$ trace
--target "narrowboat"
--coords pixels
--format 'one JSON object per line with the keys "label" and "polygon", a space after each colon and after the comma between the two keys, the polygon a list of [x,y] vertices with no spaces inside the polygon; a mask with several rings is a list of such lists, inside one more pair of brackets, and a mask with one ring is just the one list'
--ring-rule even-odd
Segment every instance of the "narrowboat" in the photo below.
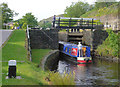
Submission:
{"label": "narrowboat", "polygon": [[77,44],[71,44],[73,43],[59,41],[59,49],[61,54],[62,52],[62,57],[64,57],[66,59],[79,64],[84,63],[91,63],[92,61],[91,55],[90,48],[89,46],[84,46],[79,42],[78,46]]}

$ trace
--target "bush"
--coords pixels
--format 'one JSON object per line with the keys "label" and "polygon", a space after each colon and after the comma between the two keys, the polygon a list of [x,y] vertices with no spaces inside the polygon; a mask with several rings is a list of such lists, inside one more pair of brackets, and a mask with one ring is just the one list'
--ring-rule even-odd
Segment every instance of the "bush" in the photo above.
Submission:
{"label": "bush", "polygon": [[118,44],[118,34],[115,34],[112,30],[108,29],[107,32],[108,32],[108,36],[105,41],[104,41],[102,45],[100,45],[97,49],[98,54],[102,56],[111,56],[118,57],[118,49],[119,51]]}

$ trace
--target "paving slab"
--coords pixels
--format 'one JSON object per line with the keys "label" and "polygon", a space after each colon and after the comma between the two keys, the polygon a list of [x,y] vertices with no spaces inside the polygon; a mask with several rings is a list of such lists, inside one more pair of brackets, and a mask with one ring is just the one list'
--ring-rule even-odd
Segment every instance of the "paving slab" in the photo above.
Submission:
{"label": "paving slab", "polygon": [[[22,77],[20,76],[15,76],[17,77],[13,79],[22,79]],[[7,75],[5,78],[6,79],[10,79]]]}
{"label": "paving slab", "polygon": [[0,30],[0,48],[2,45],[8,38],[9,37],[13,30]]}

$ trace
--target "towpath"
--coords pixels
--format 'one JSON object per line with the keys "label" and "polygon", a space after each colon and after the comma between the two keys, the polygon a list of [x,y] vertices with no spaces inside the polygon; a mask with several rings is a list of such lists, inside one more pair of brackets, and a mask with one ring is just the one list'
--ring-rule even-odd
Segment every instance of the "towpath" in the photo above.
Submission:
{"label": "towpath", "polygon": [[13,30],[0,30],[0,48],[2,45],[8,38],[9,37]]}

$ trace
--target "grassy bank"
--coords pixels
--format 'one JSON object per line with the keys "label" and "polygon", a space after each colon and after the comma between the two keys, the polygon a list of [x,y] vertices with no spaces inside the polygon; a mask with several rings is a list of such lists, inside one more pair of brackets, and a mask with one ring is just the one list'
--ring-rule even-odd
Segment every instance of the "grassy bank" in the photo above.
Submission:
{"label": "grassy bank", "polygon": [[90,18],[94,17],[98,17],[111,14],[114,15],[118,15],[118,3],[116,3],[108,7],[100,8],[99,9],[95,8],[87,12],[80,17],[86,17]]}
{"label": "grassy bank", "polygon": [[45,55],[49,53],[51,50],[49,49],[32,49],[32,62],[37,64],[41,64],[40,63]]}
{"label": "grassy bank", "polygon": [[120,34],[116,34],[111,30],[107,30],[108,34],[109,35],[103,43],[102,45],[98,46],[97,50],[96,50],[100,56],[108,56],[117,57],[118,59],[119,53],[118,55],[119,50],[119,46],[118,46],[120,39],[119,41]]}
{"label": "grassy bank", "polygon": [[[34,63],[29,61],[27,58],[27,50],[25,48],[25,30],[16,30],[14,31],[13,31],[12,35],[8,42],[7,43],[2,49],[2,62],[3,60],[2,65],[2,84],[5,85],[43,85],[48,84],[45,80],[44,78],[48,75],[48,73],[43,71],[42,70],[41,68],[37,68],[35,63],[37,63],[35,59],[34,58]],[[9,61],[10,60],[16,60],[20,62],[17,62],[17,76],[21,76],[23,78],[21,79],[5,79],[6,75],[7,77],[8,71],[8,62],[5,61]],[[44,54],[40,53],[43,55],[41,56],[42,58]],[[33,53],[34,55],[34,50]],[[38,52],[37,54],[39,54]]]}

